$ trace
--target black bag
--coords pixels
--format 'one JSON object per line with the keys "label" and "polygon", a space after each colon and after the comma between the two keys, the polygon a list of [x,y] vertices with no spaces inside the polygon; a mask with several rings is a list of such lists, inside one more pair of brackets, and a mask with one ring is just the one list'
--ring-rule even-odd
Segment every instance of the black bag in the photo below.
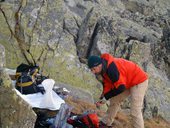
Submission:
{"label": "black bag", "polygon": [[43,87],[38,87],[36,81],[36,77],[38,73],[39,69],[39,67],[37,66],[30,66],[26,64],[22,64],[24,63],[20,64],[17,68],[16,73],[16,89],[22,93],[23,94],[30,94],[39,92],[44,93],[45,91]]}
{"label": "black bag", "polygon": [[16,73],[19,72],[17,73],[22,72],[28,72],[31,67],[31,66],[23,63],[19,65],[16,70]]}
{"label": "black bag", "polygon": [[39,71],[39,66],[32,66],[25,64],[24,65],[23,63],[19,65],[16,70],[16,79],[18,79],[18,77],[22,75],[23,72],[25,74],[28,73],[26,74],[30,73],[28,74],[35,77],[36,75]]}

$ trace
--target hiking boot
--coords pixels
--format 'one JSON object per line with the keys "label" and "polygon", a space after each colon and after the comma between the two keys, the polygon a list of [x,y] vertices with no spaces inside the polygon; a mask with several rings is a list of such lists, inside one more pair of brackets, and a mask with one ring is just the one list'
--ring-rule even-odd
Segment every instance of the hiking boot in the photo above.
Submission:
{"label": "hiking boot", "polygon": [[108,126],[104,123],[101,121],[99,123],[99,128],[114,128],[112,126]]}

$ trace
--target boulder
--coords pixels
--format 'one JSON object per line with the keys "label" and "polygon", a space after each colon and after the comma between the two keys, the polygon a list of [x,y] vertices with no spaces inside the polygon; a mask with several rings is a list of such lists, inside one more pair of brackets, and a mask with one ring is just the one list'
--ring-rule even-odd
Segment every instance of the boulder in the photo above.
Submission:
{"label": "boulder", "polygon": [[36,115],[33,111],[31,107],[22,99],[16,93],[11,83],[11,81],[9,77],[4,70],[5,69],[0,68],[0,105],[1,103],[0,108],[1,111],[0,116],[0,127],[3,128],[7,127],[12,128],[33,128],[36,120]]}

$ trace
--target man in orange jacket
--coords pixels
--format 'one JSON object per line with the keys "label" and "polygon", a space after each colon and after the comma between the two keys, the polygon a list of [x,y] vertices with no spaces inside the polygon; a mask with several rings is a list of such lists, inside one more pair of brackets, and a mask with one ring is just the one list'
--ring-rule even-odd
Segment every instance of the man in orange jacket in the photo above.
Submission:
{"label": "man in orange jacket", "polygon": [[106,100],[110,100],[110,104],[108,108],[106,116],[102,119],[103,124],[106,124],[107,126],[111,126],[118,111],[120,107],[121,102],[126,99],[130,94],[131,98],[131,111],[132,123],[134,128],[144,128],[144,124],[142,112],[142,108],[143,104],[144,96],[148,86],[148,77],[147,75],[139,66],[132,62],[121,58],[115,58],[109,54],[106,53],[101,55],[101,57],[95,56],[90,56],[88,60],[88,65],[92,72],[96,75],[101,75],[103,79],[103,92],[101,96],[102,101]]}

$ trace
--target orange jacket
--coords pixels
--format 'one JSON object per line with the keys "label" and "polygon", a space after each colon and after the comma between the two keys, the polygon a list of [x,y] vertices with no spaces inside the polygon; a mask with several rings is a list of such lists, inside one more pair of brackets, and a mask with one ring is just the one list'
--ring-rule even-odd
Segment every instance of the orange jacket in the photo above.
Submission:
{"label": "orange jacket", "polygon": [[101,55],[101,58],[107,61],[107,70],[111,63],[114,63],[116,66],[119,73],[118,80],[114,82],[112,82],[107,73],[104,73],[103,76],[103,84],[104,82],[103,89],[103,93],[104,95],[108,92],[114,88],[118,88],[120,84],[121,85],[125,85],[126,89],[130,89],[129,88],[141,83],[148,79],[148,77],[146,73],[138,66],[134,63],[130,61],[120,58],[115,58],[109,54],[106,53]]}

